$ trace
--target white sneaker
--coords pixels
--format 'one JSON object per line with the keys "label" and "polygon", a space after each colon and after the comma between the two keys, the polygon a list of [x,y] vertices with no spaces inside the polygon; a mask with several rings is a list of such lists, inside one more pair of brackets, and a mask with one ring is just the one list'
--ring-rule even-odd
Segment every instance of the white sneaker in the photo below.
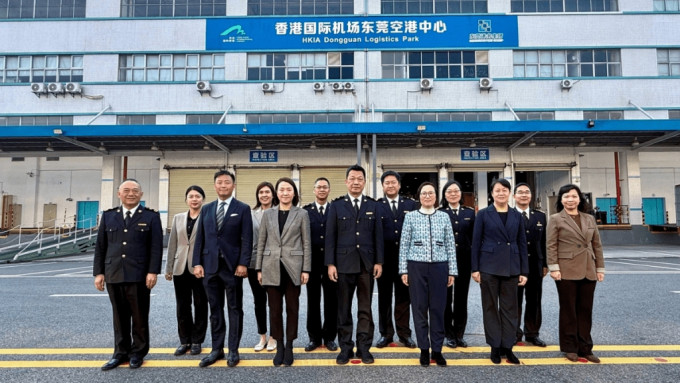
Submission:
{"label": "white sneaker", "polygon": [[277,349],[277,341],[273,338],[270,337],[266,347],[267,351],[273,351]]}
{"label": "white sneaker", "polygon": [[258,352],[263,350],[265,348],[266,342],[265,338],[261,338],[259,343],[254,346],[254,351]]}

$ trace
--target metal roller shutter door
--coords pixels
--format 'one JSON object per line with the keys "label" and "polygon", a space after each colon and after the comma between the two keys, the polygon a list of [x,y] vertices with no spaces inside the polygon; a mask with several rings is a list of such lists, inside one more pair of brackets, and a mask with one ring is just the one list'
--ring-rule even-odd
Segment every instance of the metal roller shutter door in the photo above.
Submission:
{"label": "metal roller shutter door", "polygon": [[331,190],[329,196],[329,201],[347,193],[347,189],[345,182],[346,167],[332,167],[328,168],[316,167],[303,167],[300,172],[300,185],[301,205],[310,203],[314,201],[313,189],[315,180],[320,177],[324,177],[328,179],[331,186]]}
{"label": "metal roller shutter door", "polygon": [[240,201],[244,202],[252,208],[256,202],[255,192],[258,185],[263,181],[267,181],[275,185],[278,179],[282,177],[291,177],[291,170],[287,168],[240,168],[236,167],[236,186],[235,197]]}
{"label": "metal roller shutter door", "polygon": [[192,185],[197,185],[204,189],[206,196],[204,203],[217,199],[213,181],[214,173],[219,170],[218,168],[210,169],[200,168],[202,169],[170,169],[169,172],[168,220],[167,227],[170,228],[172,224],[174,215],[184,211],[189,211],[185,201],[185,193],[187,188]]}

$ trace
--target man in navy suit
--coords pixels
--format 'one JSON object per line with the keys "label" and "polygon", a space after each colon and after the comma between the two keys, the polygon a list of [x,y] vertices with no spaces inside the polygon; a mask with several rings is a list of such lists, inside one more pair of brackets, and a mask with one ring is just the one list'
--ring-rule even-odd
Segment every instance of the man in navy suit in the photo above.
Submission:
{"label": "man in navy suit", "polygon": [[[521,342],[523,335],[527,342],[540,347],[546,347],[546,343],[539,338],[539,332],[542,322],[542,311],[541,306],[543,277],[547,274],[546,251],[546,231],[547,223],[545,213],[534,209],[530,209],[530,203],[532,199],[532,194],[529,185],[525,183],[518,183],[515,187],[514,191],[515,207],[524,219],[529,263],[529,272],[526,286],[518,286],[518,317],[517,340]],[[521,327],[522,319],[522,305],[524,296],[526,296],[526,305],[524,319],[524,332]]]}
{"label": "man in navy suit", "polygon": [[358,315],[356,335],[357,355],[366,364],[373,363],[374,359],[369,350],[373,342],[374,326],[371,307],[373,290],[373,278],[379,278],[382,272],[383,254],[383,233],[380,218],[380,205],[374,200],[362,194],[365,184],[365,171],[360,165],[353,165],[347,169],[346,176],[347,195],[342,196],[333,201],[330,206],[327,219],[325,264],[328,268],[328,275],[331,281],[338,283],[338,339],[341,350],[336,360],[336,364],[346,364],[354,356],[352,336],[353,329],[352,300],[356,289],[358,305]]}
{"label": "man in navy suit", "polygon": [[150,291],[155,285],[161,269],[163,246],[163,235],[159,212],[139,205],[143,194],[141,186],[136,180],[128,179],[119,186],[118,193],[122,205],[103,212],[98,232],[93,265],[94,285],[100,292],[106,287],[112,306],[115,343],[114,354],[111,360],[102,366],[102,370],[110,370],[129,360],[131,368],[140,368],[149,350],[149,329]]}
{"label": "man in navy suit", "polygon": [[235,186],[235,175],[223,169],[214,174],[214,186],[219,199],[202,207],[201,218],[198,224],[193,257],[194,275],[198,278],[204,278],[204,285],[209,299],[212,342],[212,350],[209,355],[201,360],[199,367],[208,367],[224,357],[224,346],[226,331],[226,325],[224,311],[226,292],[229,324],[228,349],[227,363],[230,368],[236,366],[240,360],[238,350],[243,328],[243,278],[247,276],[247,270],[252,252],[252,220],[249,206],[232,197]]}
{"label": "man in navy suit", "polygon": [[[399,261],[399,243],[405,214],[416,209],[416,201],[399,195],[400,187],[400,175],[396,171],[388,170],[381,175],[381,182],[385,196],[378,201],[382,208],[381,221],[383,226],[384,244],[384,253],[383,275],[377,282],[378,293],[379,329],[381,336],[375,346],[379,348],[386,347],[392,342],[396,327],[396,334],[403,345],[410,348],[415,348],[416,344],[411,337],[410,320],[410,301],[409,288],[403,283],[398,269]],[[392,304],[393,290],[394,292],[394,325],[392,319]]]}

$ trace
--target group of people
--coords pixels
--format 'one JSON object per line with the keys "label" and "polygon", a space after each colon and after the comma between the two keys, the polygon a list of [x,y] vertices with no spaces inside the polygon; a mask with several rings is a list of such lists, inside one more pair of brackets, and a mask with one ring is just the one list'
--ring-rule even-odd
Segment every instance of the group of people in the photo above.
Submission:
{"label": "group of people", "polygon": [[[259,340],[253,350],[275,351],[274,366],[294,364],[293,342],[297,338],[301,287],[307,285],[307,352],[322,347],[338,352],[336,363],[342,365],[355,357],[367,364],[375,362],[372,353],[374,330],[372,299],[375,279],[378,287],[379,337],[375,347],[387,347],[396,337],[403,346],[420,349],[420,364],[446,366],[441,347],[468,347],[464,338],[470,278],[480,285],[486,342],[491,346],[490,360],[497,365],[504,354],[509,363],[519,364],[512,347],[523,339],[539,347],[547,346],[540,338],[542,279],[549,271],[557,286],[560,305],[560,349],[571,362],[581,357],[597,363],[590,334],[595,283],[604,279],[602,248],[594,218],[584,213],[587,205],[577,185],[565,185],[558,193],[557,212],[547,223],[545,214],[531,207],[531,189],[524,182],[514,187],[515,208],[510,207],[511,185],[505,178],[494,181],[490,187],[493,204],[477,212],[462,204],[462,186],[451,180],[444,187],[440,203],[436,186],[428,181],[419,186],[416,201],[400,195],[401,181],[399,173],[387,170],[380,178],[385,196],[377,201],[365,195],[366,172],[360,165],[349,166],[345,179],[346,193],[330,202],[330,181],[322,176],[314,182],[314,202],[299,208],[299,194],[294,180],[284,177],[275,183],[263,182],[256,188],[257,205],[252,209],[233,197],[236,182],[234,174],[222,169],[213,176],[218,199],[204,205],[205,193],[200,186],[190,186],[184,194],[189,210],[174,217],[168,245],[165,278],[174,283],[180,344],[174,355],[200,354],[207,330],[209,305],[212,349],[198,364],[205,368],[226,357],[228,366],[235,367],[240,361],[239,349],[243,328],[243,279],[248,279],[252,292]],[[94,260],[95,288],[108,291],[113,310],[115,351],[102,370],[109,370],[129,361],[131,369],[140,367],[149,349],[148,324],[150,293],[161,270],[163,239],[160,216],[156,211],[140,206],[142,191],[138,182],[129,178],[117,190],[122,205],[102,213]],[[351,307],[355,294],[357,300],[356,329]],[[412,311],[416,342],[409,325]]]}

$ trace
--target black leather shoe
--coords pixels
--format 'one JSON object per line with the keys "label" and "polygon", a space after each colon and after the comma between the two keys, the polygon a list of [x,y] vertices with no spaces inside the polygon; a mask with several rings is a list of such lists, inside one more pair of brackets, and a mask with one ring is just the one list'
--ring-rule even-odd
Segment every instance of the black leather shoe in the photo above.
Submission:
{"label": "black leather shoe", "polygon": [[190,354],[193,355],[197,355],[201,354],[202,350],[202,348],[201,344],[193,344],[191,345]]}
{"label": "black leather shoe", "polygon": [[348,363],[350,359],[354,357],[354,352],[351,350],[344,351],[343,349],[338,355],[336,359],[336,363],[339,365],[343,365]]}
{"label": "black leather shoe", "polygon": [[467,342],[462,338],[458,338],[457,340],[456,338],[456,342],[458,346],[463,348],[467,348],[468,346]]}
{"label": "black leather shoe", "polygon": [[368,351],[364,351],[358,350],[356,354],[357,358],[361,358],[362,363],[367,364],[373,364],[374,362],[374,358],[372,354]]}
{"label": "black leather shoe", "polygon": [[313,351],[319,347],[320,347],[320,343],[319,342],[311,341],[306,345],[304,350],[307,352],[309,352]]}
{"label": "black leather shoe", "polygon": [[599,358],[596,356],[592,354],[587,355],[583,356],[585,359],[592,363],[599,363],[601,362]]}
{"label": "black leather shoe", "polygon": [[123,363],[127,362],[127,359],[123,358],[112,358],[101,367],[101,371],[105,371],[113,369],[117,367]]}
{"label": "black leather shoe", "polygon": [[227,358],[227,365],[230,367],[235,367],[240,361],[240,356],[238,352],[239,351],[229,351]]}
{"label": "black leather shoe", "polygon": [[444,346],[451,348],[457,348],[457,341],[454,339],[450,338],[446,338],[444,341]]}
{"label": "black leather shoe", "polygon": [[286,347],[284,351],[283,362],[284,366],[290,366],[293,364],[294,360],[293,348],[292,345],[290,347]]}
{"label": "black leather shoe", "polygon": [[441,352],[432,352],[432,357],[438,366],[442,367],[446,367],[447,365],[447,363]]}
{"label": "black leather shoe", "polygon": [[284,356],[284,352],[285,350],[283,344],[278,343],[277,346],[276,353],[273,359],[273,365],[277,367],[281,365],[283,362]]}
{"label": "black leather shoe", "polygon": [[526,338],[527,342],[539,347],[545,347],[547,346],[545,342],[538,337],[534,337],[536,338]]}
{"label": "black leather shoe", "polygon": [[505,355],[507,359],[508,362],[512,364],[520,364],[520,360],[515,356],[511,349],[505,349]]}
{"label": "black leather shoe", "polygon": [[143,363],[143,358],[134,356],[130,358],[130,360],[129,367],[132,369],[136,369],[141,367]]}
{"label": "black leather shoe", "polygon": [[389,345],[392,341],[392,339],[391,338],[381,337],[376,344],[376,347],[379,348],[383,348]]}
{"label": "black leather shoe", "polygon": [[338,348],[337,343],[334,341],[332,340],[325,343],[326,348],[330,351],[336,351]]}
{"label": "black leather shoe", "polygon": [[412,338],[410,337],[406,337],[408,338],[401,338],[399,339],[402,344],[406,347],[411,348],[416,348],[416,344]]}
{"label": "black leather shoe", "polygon": [[493,347],[491,349],[490,360],[491,360],[493,364],[499,364],[501,363],[500,350],[499,348]]}
{"label": "black leather shoe", "polygon": [[427,367],[429,366],[431,361],[430,358],[429,350],[427,350],[421,349],[421,352],[419,360],[421,366],[423,367]]}
{"label": "black leather shoe", "polygon": [[219,350],[212,350],[209,355],[205,357],[200,361],[199,366],[200,367],[207,367],[215,363],[220,359],[224,359],[225,355],[223,350],[221,349]]}
{"label": "black leather shoe", "polygon": [[191,346],[190,344],[182,344],[175,350],[174,355],[177,356],[181,356],[187,353],[189,350]]}

